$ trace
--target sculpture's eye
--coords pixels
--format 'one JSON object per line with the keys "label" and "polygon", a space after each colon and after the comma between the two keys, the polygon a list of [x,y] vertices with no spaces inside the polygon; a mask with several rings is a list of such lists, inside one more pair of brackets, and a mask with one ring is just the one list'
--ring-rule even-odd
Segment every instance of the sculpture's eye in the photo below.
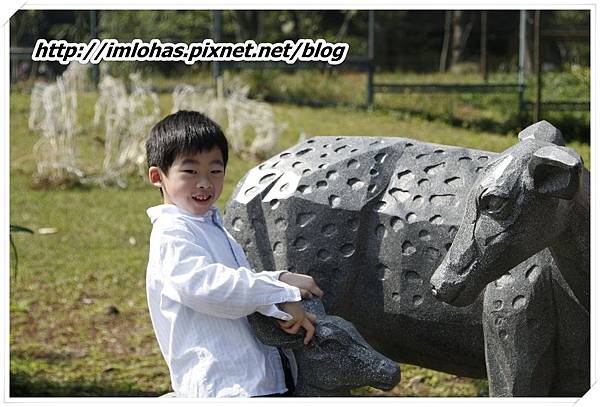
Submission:
{"label": "sculpture's eye", "polygon": [[497,215],[501,214],[506,207],[509,202],[508,198],[502,196],[489,194],[481,197],[479,203],[479,211],[492,215]]}

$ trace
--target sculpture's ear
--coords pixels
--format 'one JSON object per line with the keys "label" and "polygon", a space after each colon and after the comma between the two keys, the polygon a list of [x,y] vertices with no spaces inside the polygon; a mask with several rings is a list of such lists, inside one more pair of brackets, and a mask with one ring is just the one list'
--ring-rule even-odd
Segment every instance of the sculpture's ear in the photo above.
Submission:
{"label": "sculpture's ear", "polygon": [[579,188],[583,164],[581,157],[573,150],[568,148],[553,146],[546,146],[537,150],[533,155],[529,165],[529,170],[534,182],[534,188],[538,193],[569,200],[574,197]]}
{"label": "sculpture's ear", "polygon": [[559,146],[564,146],[565,144],[564,140],[560,131],[547,121],[543,120],[529,126],[523,130],[517,135],[520,141],[531,139],[548,142],[552,143]]}
{"label": "sculpture's ear", "polygon": [[299,332],[300,333],[294,335],[285,333],[279,326],[276,319],[264,315],[256,312],[247,317],[250,324],[253,329],[256,336],[261,342],[267,345],[284,348],[298,349],[303,347],[303,342],[304,332],[302,327]]}

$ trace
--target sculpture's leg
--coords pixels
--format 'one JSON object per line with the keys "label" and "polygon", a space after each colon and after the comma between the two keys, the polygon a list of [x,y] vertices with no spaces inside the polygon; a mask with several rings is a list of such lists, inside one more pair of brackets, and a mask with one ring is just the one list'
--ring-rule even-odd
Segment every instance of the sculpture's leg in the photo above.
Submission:
{"label": "sculpture's leg", "polygon": [[556,305],[557,323],[557,339],[556,343],[557,367],[557,373],[550,394],[554,396],[573,397],[580,397],[590,389],[590,325],[589,314],[581,304],[576,300],[574,295],[558,271],[553,273],[554,300]]}
{"label": "sculpture's leg", "polygon": [[530,263],[526,266],[521,264],[506,275],[487,286],[484,298],[483,319],[486,359],[490,393],[492,397],[513,396],[548,396],[555,374],[554,340],[556,324],[552,296],[552,286],[549,269],[545,271],[537,265]]}

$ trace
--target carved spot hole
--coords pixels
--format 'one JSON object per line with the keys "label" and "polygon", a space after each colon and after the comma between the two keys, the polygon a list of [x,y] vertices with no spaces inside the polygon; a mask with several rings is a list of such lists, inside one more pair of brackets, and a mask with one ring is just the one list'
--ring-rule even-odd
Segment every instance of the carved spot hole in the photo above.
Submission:
{"label": "carved spot hole", "polygon": [[274,243],[273,247],[273,251],[275,254],[279,254],[283,253],[283,244],[280,242],[278,241]]}
{"label": "carved spot hole", "polygon": [[343,150],[347,148],[347,145],[342,145],[342,146],[335,148],[334,151],[336,153],[338,153]]}
{"label": "carved spot hole", "polygon": [[274,199],[270,201],[270,206],[272,210],[273,210],[277,209],[280,205],[280,204],[279,200],[275,199]]}
{"label": "carved spot hole", "polygon": [[275,219],[275,224],[278,229],[280,230],[284,230],[287,228],[288,224],[287,220],[284,218],[280,218],[282,217]]}
{"label": "carved spot hole", "polygon": [[397,188],[393,188],[388,191],[388,192],[397,202],[402,203],[406,202],[410,197],[412,195],[406,190],[405,190]]}
{"label": "carved spot hole", "polygon": [[423,279],[417,272],[410,270],[408,270],[403,273],[403,276],[405,280],[409,285],[418,286],[422,286],[423,284]]}
{"label": "carved spot hole", "polygon": [[401,298],[399,293],[397,292],[393,292],[392,295],[392,300],[396,302],[400,302]]}
{"label": "carved spot hole", "polygon": [[406,219],[408,223],[414,223],[417,219],[417,215],[415,213],[411,212],[406,215]]}
{"label": "carved spot hole", "polygon": [[348,180],[347,183],[352,189],[353,190],[358,190],[364,187],[365,184],[360,179],[356,178],[352,178]]}
{"label": "carved spot hole", "polygon": [[517,310],[522,308],[526,305],[527,301],[525,297],[521,295],[519,295],[514,298],[512,303],[513,309]]}
{"label": "carved spot hole", "polygon": [[424,199],[421,195],[417,195],[413,198],[413,202],[414,206],[418,207],[422,205],[424,201]]}
{"label": "carved spot hole", "polygon": [[340,249],[340,253],[341,253],[343,257],[349,257],[353,255],[355,251],[355,247],[351,244],[344,244]]}
{"label": "carved spot hole", "polygon": [[495,300],[494,303],[494,309],[497,310],[501,310],[503,306],[503,301],[501,300]]}
{"label": "carved spot hole", "polygon": [[368,192],[370,193],[374,193],[377,189],[377,185],[375,184],[370,184],[368,187]]}
{"label": "carved spot hole", "polygon": [[420,230],[418,236],[419,234],[419,238],[424,241],[428,241],[431,240],[431,234],[426,230]]}
{"label": "carved spot hole", "polygon": [[281,156],[278,157],[282,158],[282,159],[287,157],[291,155],[291,153],[287,152],[285,152],[279,155]]}
{"label": "carved spot hole", "polygon": [[430,181],[430,180],[426,178],[421,178],[417,183],[419,187],[423,187],[424,188],[429,186],[431,182]]}
{"label": "carved spot hole", "polygon": [[461,179],[460,177],[456,176],[455,177],[451,177],[444,180],[444,184],[445,183],[448,185],[453,186],[462,184]]}
{"label": "carved spot hole", "polygon": [[327,163],[323,163],[319,165],[318,168],[321,169],[325,169],[330,165]]}
{"label": "carved spot hole", "polygon": [[416,249],[411,242],[407,240],[402,245],[402,254],[406,256],[408,256],[414,254],[416,251]]}
{"label": "carved spot hole", "polygon": [[243,227],[244,223],[242,219],[238,217],[237,217],[233,219],[232,224],[233,229],[240,232]]}
{"label": "carved spot hole", "polygon": [[433,215],[429,220],[430,223],[434,224],[439,225],[444,223],[442,216],[438,215]]}
{"label": "carved spot hole", "polygon": [[541,272],[541,268],[537,265],[533,265],[526,271],[525,275],[527,279],[531,282],[534,282],[537,278]]}
{"label": "carved spot hole", "polygon": [[336,195],[332,195],[328,197],[329,204],[332,208],[336,208],[340,206],[341,201],[340,197]]}
{"label": "carved spot hole", "polygon": [[294,245],[297,251],[302,251],[306,249],[309,245],[309,244],[308,240],[302,237],[298,237],[294,242]]}
{"label": "carved spot hole", "polygon": [[395,216],[390,219],[390,225],[393,231],[394,230],[396,232],[403,228],[404,227],[404,223],[400,217]]}
{"label": "carved spot hole", "polygon": [[314,150],[312,149],[314,148],[306,148],[301,150],[296,153],[296,157],[297,155],[298,157],[306,154]]}
{"label": "carved spot hole", "polygon": [[360,164],[356,159],[352,159],[348,161],[347,168],[355,169],[359,168]]}
{"label": "carved spot hole", "polygon": [[297,191],[303,194],[307,194],[313,191],[309,185],[300,185],[297,187]]}
{"label": "carved spot hole", "polygon": [[429,175],[435,175],[441,171],[444,167],[445,166],[445,162],[440,162],[442,163],[435,164],[430,166],[426,166],[424,169],[425,173],[426,173]]}
{"label": "carved spot hole", "polygon": [[255,194],[259,189],[257,187],[253,186],[245,191],[244,194],[245,196],[249,197]]}
{"label": "carved spot hole", "polygon": [[359,227],[359,219],[357,218],[352,218],[348,221],[348,225],[351,231],[357,231]]}
{"label": "carved spot hole", "polygon": [[369,172],[370,175],[375,177],[376,176],[379,174],[378,170],[374,168],[371,168]]}
{"label": "carved spot hole", "polygon": [[326,189],[328,185],[326,181],[322,180],[316,183],[317,188],[320,189]]}
{"label": "carved spot hole", "polygon": [[387,204],[387,202],[383,201],[378,201],[374,206],[374,211],[378,212],[382,211],[386,208]]}
{"label": "carved spot hole", "polygon": [[300,166],[304,164],[303,163],[299,161],[297,161],[292,164],[292,168],[296,169],[300,167]]}
{"label": "carved spot hole", "polygon": [[317,257],[322,261],[326,261],[331,258],[331,254],[326,250],[324,249],[320,249],[317,254]]}
{"label": "carved spot hole", "polygon": [[333,170],[328,172],[327,171],[326,178],[330,180],[334,180],[338,178],[338,175],[337,171]]}

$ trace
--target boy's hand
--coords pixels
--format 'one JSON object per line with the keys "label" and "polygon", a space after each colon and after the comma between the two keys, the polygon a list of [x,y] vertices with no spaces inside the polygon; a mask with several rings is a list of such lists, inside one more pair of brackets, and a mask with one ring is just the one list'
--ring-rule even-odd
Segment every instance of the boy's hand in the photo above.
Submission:
{"label": "boy's hand", "polygon": [[316,321],[316,315],[304,311],[304,309],[299,301],[297,302],[288,302],[279,304],[280,308],[285,312],[291,315],[294,319],[287,321],[277,321],[283,331],[289,334],[297,334],[301,326],[307,331],[304,338],[304,344],[307,345],[311,340],[315,332],[315,329],[312,323]]}
{"label": "boy's hand", "polygon": [[289,285],[299,288],[302,298],[306,299],[310,299],[316,296],[322,299],[324,294],[322,290],[317,286],[313,278],[309,276],[305,275],[292,273],[285,271],[279,275],[279,280]]}

